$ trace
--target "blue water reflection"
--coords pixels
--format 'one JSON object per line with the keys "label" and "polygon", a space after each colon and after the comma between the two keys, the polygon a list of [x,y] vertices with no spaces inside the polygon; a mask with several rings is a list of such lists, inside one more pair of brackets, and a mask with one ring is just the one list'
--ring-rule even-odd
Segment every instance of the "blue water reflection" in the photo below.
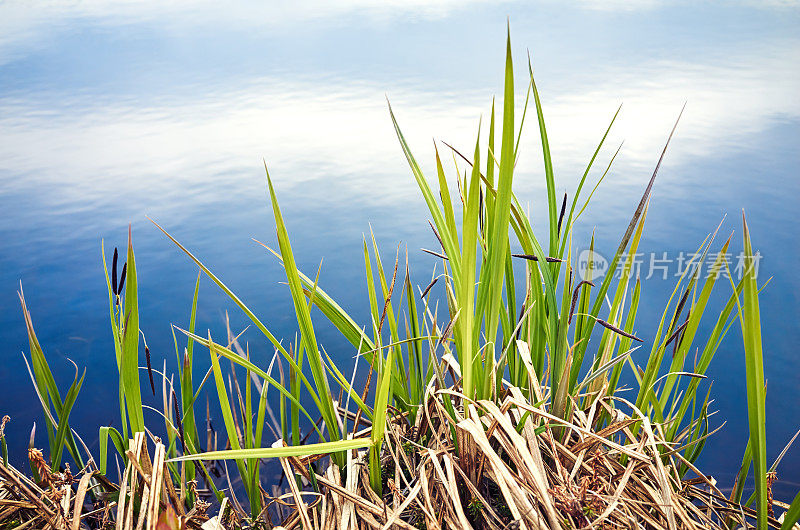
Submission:
{"label": "blue water reflection", "polygon": [[[596,179],[622,139],[626,141],[614,168],[579,225],[582,243],[594,227],[600,248],[614,249],[683,101],[687,109],[656,186],[642,245],[644,252],[691,252],[728,212],[720,238],[735,230],[733,252],[740,251],[739,209],[746,208],[755,243],[763,255],[760,278],[774,277],[763,295],[764,345],[767,364],[770,459],[800,426],[798,331],[793,318],[800,310],[800,282],[793,270],[800,259],[796,234],[800,127],[800,10],[795,3],[684,4],[583,2],[569,9],[557,3],[392,2],[376,6],[357,0],[331,6],[321,0],[303,7],[244,4],[235,9],[200,0],[186,0],[165,7],[155,3],[55,4],[47,11],[12,2],[0,4],[0,308],[0,339],[7,351],[0,369],[0,413],[14,417],[7,429],[12,455],[22,455],[33,420],[38,422],[37,445],[45,444],[41,413],[19,353],[28,349],[16,293],[21,279],[39,336],[63,384],[72,373],[67,356],[89,372],[72,421],[90,445],[98,425],[117,421],[115,365],[109,330],[99,245],[124,246],[127,224],[132,221],[141,285],[141,324],[158,365],[175,363],[169,323],[186,324],[196,270],[144,217],[149,214],[206,261],[281,337],[293,334],[280,267],[253,239],[274,241],[262,163],[264,157],[276,182],[300,264],[312,272],[324,256],[321,284],[363,323],[367,317],[362,274],[361,237],[372,225],[384,253],[393,254],[399,241],[409,247],[411,264],[420,283],[426,283],[432,260],[416,250],[431,245],[424,207],[391,129],[384,98],[387,94],[419,159],[431,169],[432,137],[469,147],[481,115],[487,116],[492,94],[499,94],[506,14],[511,17],[519,86],[524,88],[523,57],[531,49],[548,122],[559,188],[570,192],[618,104],[624,104],[620,120],[591,177]],[[708,443],[703,465],[725,485],[730,483],[747,436],[742,355],[736,326],[711,368],[716,424],[727,423]],[[529,128],[517,174],[517,191],[536,223],[544,221],[543,182],[536,132]],[[247,325],[244,318],[209,282],[202,283],[198,327],[222,334],[226,309],[235,328]],[[654,279],[644,281],[638,335],[651,337],[673,283]],[[800,451],[794,449],[783,459],[777,495],[788,496],[800,484]],[[346,351],[340,339],[328,332],[320,337],[328,352]],[[253,355],[266,358],[269,349],[251,333]]]}

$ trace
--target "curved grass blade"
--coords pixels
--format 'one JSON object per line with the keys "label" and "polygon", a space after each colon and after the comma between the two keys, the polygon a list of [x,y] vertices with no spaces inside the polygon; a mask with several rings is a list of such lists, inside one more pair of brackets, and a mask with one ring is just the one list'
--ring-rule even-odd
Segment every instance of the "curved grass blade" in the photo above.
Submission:
{"label": "curved grass blade", "polygon": [[[267,173],[267,182],[275,220],[278,240],[291,293],[300,330],[300,337],[303,347],[307,353],[309,364],[318,395],[323,398],[320,402],[319,406],[332,441],[341,439],[337,418],[337,414],[333,407],[332,401],[324,398],[331,395],[326,372],[317,343],[314,329],[302,285],[292,251],[287,230],[280,210],[271,179],[265,165]],[[344,464],[342,455],[336,458],[340,466]]]}
{"label": "curved grass blade", "polygon": [[169,460],[169,462],[177,462],[193,460],[229,460],[275,458],[296,457],[306,457],[314,455],[327,454],[369,447],[373,442],[368,438],[358,438],[328,442],[323,442],[298,446],[259,448],[217,451],[180,456]]}
{"label": "curved grass blade", "polygon": [[290,356],[280,341],[275,338],[274,336],[241,299],[236,295],[193,254],[156,222],[148,217],[151,222],[174,243],[191,259],[195,262],[206,275],[246,314],[254,324],[281,353],[285,358]]}
{"label": "curved grass blade", "polygon": [[558,240],[557,217],[558,215],[553,168],[549,145],[540,97],[534,79],[532,66],[529,54],[528,59],[528,65],[531,84],[538,120],[545,171],[547,194],[550,242],[549,251],[549,255],[554,256],[558,250]]}
{"label": "curved grass blade", "polygon": [[[299,411],[315,426],[315,421],[292,393],[286,390],[285,386],[274,379],[266,372],[250,361],[227,348],[210,340],[201,337],[181,329],[177,328],[181,332],[193,338],[197,343],[214,350],[216,354],[221,355],[231,361],[253,372],[275,387],[284,397],[297,406]],[[309,391],[309,394],[317,404],[320,398],[313,392],[313,388],[308,381],[303,378]],[[321,431],[315,427],[316,432],[322,437]],[[197,399],[197,395],[195,395],[195,400]]]}
{"label": "curved grass blade", "polygon": [[800,520],[800,491],[796,496],[784,516],[784,520],[781,526],[781,530],[790,530],[794,528],[796,523]]}

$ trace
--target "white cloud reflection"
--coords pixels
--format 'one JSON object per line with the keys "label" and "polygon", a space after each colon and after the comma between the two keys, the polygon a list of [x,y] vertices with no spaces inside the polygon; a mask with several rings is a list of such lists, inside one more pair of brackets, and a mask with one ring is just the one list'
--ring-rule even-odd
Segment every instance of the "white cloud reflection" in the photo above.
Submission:
{"label": "white cloud reflection", "polygon": [[[613,12],[626,12],[648,10],[670,5],[663,0],[581,0],[568,7],[555,0],[539,0],[535,2],[523,2],[518,0],[242,0],[235,2],[221,2],[213,0],[42,0],[35,2],[20,0],[5,0],[0,3],[0,65],[25,55],[31,51],[51,46],[61,35],[82,27],[90,27],[110,30],[142,24],[166,33],[178,33],[203,27],[213,30],[221,28],[257,28],[272,32],[289,31],[298,24],[317,21],[334,24],[341,19],[365,18],[372,23],[389,23],[399,18],[418,19],[436,19],[446,17],[457,11],[475,9],[481,4],[491,6],[499,13],[508,12],[518,5],[534,10],[540,7],[559,7],[569,16],[568,10],[582,10]],[[737,2],[720,2],[721,6],[744,6],[756,9],[795,9],[800,6],[800,0],[741,0]]]}
{"label": "white cloud reflection", "polygon": [[[252,168],[255,176],[262,155],[281,181],[298,184],[324,178],[342,178],[341,187],[355,194],[371,194],[377,189],[387,201],[415,195],[390,124],[382,87],[367,80],[259,78],[244,84],[238,82],[196,95],[147,100],[60,94],[55,92],[0,97],[0,172],[16,176],[13,186],[44,184],[61,192],[85,198],[115,190],[168,189],[216,181]],[[601,77],[573,87],[550,83],[543,97],[554,159],[562,175],[573,175],[585,163],[619,102],[625,104],[608,149],[624,137],[625,143],[620,161],[623,167],[651,167],[684,100],[689,102],[668,162],[675,165],[698,157],[731,153],[753,141],[756,135],[782,120],[800,118],[800,69],[786,67],[800,52],[800,41],[779,41],[714,64],[672,62],[647,64],[625,71],[607,70]],[[490,94],[472,90],[441,92],[418,86],[400,86],[389,94],[401,124],[420,161],[430,168],[433,135],[470,150],[480,113],[487,114]],[[533,148],[537,134],[529,128],[522,170],[539,172],[540,162]]]}
{"label": "white cloud reflection", "polygon": [[83,25],[111,29],[135,25],[145,25],[169,33],[206,27],[211,29],[228,28],[262,28],[269,31],[284,31],[306,21],[334,21],[340,17],[357,15],[375,22],[386,21],[401,16],[426,19],[443,17],[458,9],[465,9],[476,4],[489,3],[493,0],[290,0],[248,0],[233,2],[221,2],[214,0],[47,0],[32,2],[17,0],[0,1],[0,65],[31,51],[48,46],[61,34]]}

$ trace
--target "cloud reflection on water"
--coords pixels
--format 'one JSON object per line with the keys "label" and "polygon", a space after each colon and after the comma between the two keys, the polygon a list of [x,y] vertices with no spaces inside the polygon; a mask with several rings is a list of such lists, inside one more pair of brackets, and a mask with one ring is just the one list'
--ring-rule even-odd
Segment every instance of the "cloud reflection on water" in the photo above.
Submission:
{"label": "cloud reflection on water", "polygon": [[[87,92],[67,94],[54,91],[0,97],[0,169],[6,176],[26,176],[12,185],[22,187],[45,184],[63,200],[65,194],[88,199],[110,193],[150,189],[154,194],[236,174],[235,169],[257,166],[262,155],[280,179],[298,185],[336,175],[351,175],[342,185],[355,195],[372,193],[373,185],[381,190],[380,199],[390,203],[416,194],[407,178],[398,178],[398,172],[406,173],[388,116],[384,85],[368,80],[282,76],[239,80],[205,89],[198,86],[188,94],[143,98],[102,96]],[[556,167],[569,180],[586,160],[619,103],[625,104],[608,149],[625,138],[620,167],[635,168],[651,167],[684,100],[689,104],[668,160],[675,165],[713,153],[716,157],[735,151],[774,123],[800,117],[800,70],[784,68],[788,61],[800,54],[800,40],[780,40],[713,62],[656,62],[631,70],[607,69],[591,81],[575,86],[550,82],[542,95]],[[476,89],[442,92],[424,86],[401,83],[388,92],[405,133],[424,164],[431,160],[432,136],[463,147],[472,144],[480,113],[488,114],[489,96]],[[538,153],[529,148],[519,166],[525,171],[539,172]],[[518,61],[517,84],[524,87],[523,65]],[[529,120],[528,142],[535,142],[534,121]]]}

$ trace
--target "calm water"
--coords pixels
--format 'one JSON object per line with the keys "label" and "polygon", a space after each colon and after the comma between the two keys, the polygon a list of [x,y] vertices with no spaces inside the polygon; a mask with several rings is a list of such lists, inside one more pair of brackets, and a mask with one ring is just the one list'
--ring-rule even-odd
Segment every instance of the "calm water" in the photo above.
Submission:
{"label": "calm water", "polygon": [[[685,3],[584,1],[569,9],[549,1],[529,3],[391,1],[375,7],[364,1],[289,3],[222,8],[216,1],[182,0],[166,7],[156,2],[55,2],[38,11],[21,2],[0,2],[0,342],[5,350],[0,369],[0,412],[14,417],[7,430],[13,456],[22,456],[34,420],[39,424],[36,445],[46,446],[42,414],[21,359],[28,346],[16,293],[21,279],[40,339],[63,385],[73,374],[67,357],[88,371],[71,423],[91,445],[100,424],[118,423],[116,372],[99,248],[125,245],[127,224],[132,222],[140,277],[141,323],[157,364],[175,362],[169,323],[186,324],[196,270],[144,217],[149,214],[205,260],[281,336],[293,336],[288,297],[278,265],[251,238],[274,241],[262,163],[265,158],[275,180],[300,265],[312,272],[324,257],[321,284],[361,321],[366,322],[366,295],[362,277],[361,237],[372,225],[381,247],[391,254],[399,241],[406,245],[420,284],[433,262],[416,249],[431,245],[425,209],[392,131],[384,98],[388,96],[419,159],[431,170],[432,137],[468,148],[481,116],[501,89],[506,17],[510,15],[519,86],[525,84],[523,57],[531,51],[548,122],[559,190],[570,192],[616,107],[624,102],[623,112],[591,178],[593,183],[623,138],[622,154],[577,229],[583,242],[594,228],[602,252],[614,249],[684,100],[687,108],[656,185],[641,250],[674,259],[665,282],[658,271],[644,282],[637,335],[650,338],[673,284],[679,253],[691,253],[728,212],[721,234],[735,230],[732,265],[741,249],[739,212],[744,207],[761,256],[759,279],[774,277],[762,296],[770,462],[800,425],[800,402],[797,316],[800,312],[798,181],[800,121],[800,8],[796,2]],[[702,467],[729,487],[746,441],[744,366],[738,326],[733,327],[710,370],[717,425],[728,422],[708,443]],[[544,182],[536,131],[527,128],[515,188],[537,223],[543,220]],[[244,317],[207,281],[202,284],[198,327],[222,335],[226,309],[235,328],[246,326]],[[792,496],[800,484],[800,448],[792,449],[779,469],[778,497]],[[332,332],[319,339],[347,365],[351,353]],[[255,357],[269,352],[257,335],[247,332]]]}

